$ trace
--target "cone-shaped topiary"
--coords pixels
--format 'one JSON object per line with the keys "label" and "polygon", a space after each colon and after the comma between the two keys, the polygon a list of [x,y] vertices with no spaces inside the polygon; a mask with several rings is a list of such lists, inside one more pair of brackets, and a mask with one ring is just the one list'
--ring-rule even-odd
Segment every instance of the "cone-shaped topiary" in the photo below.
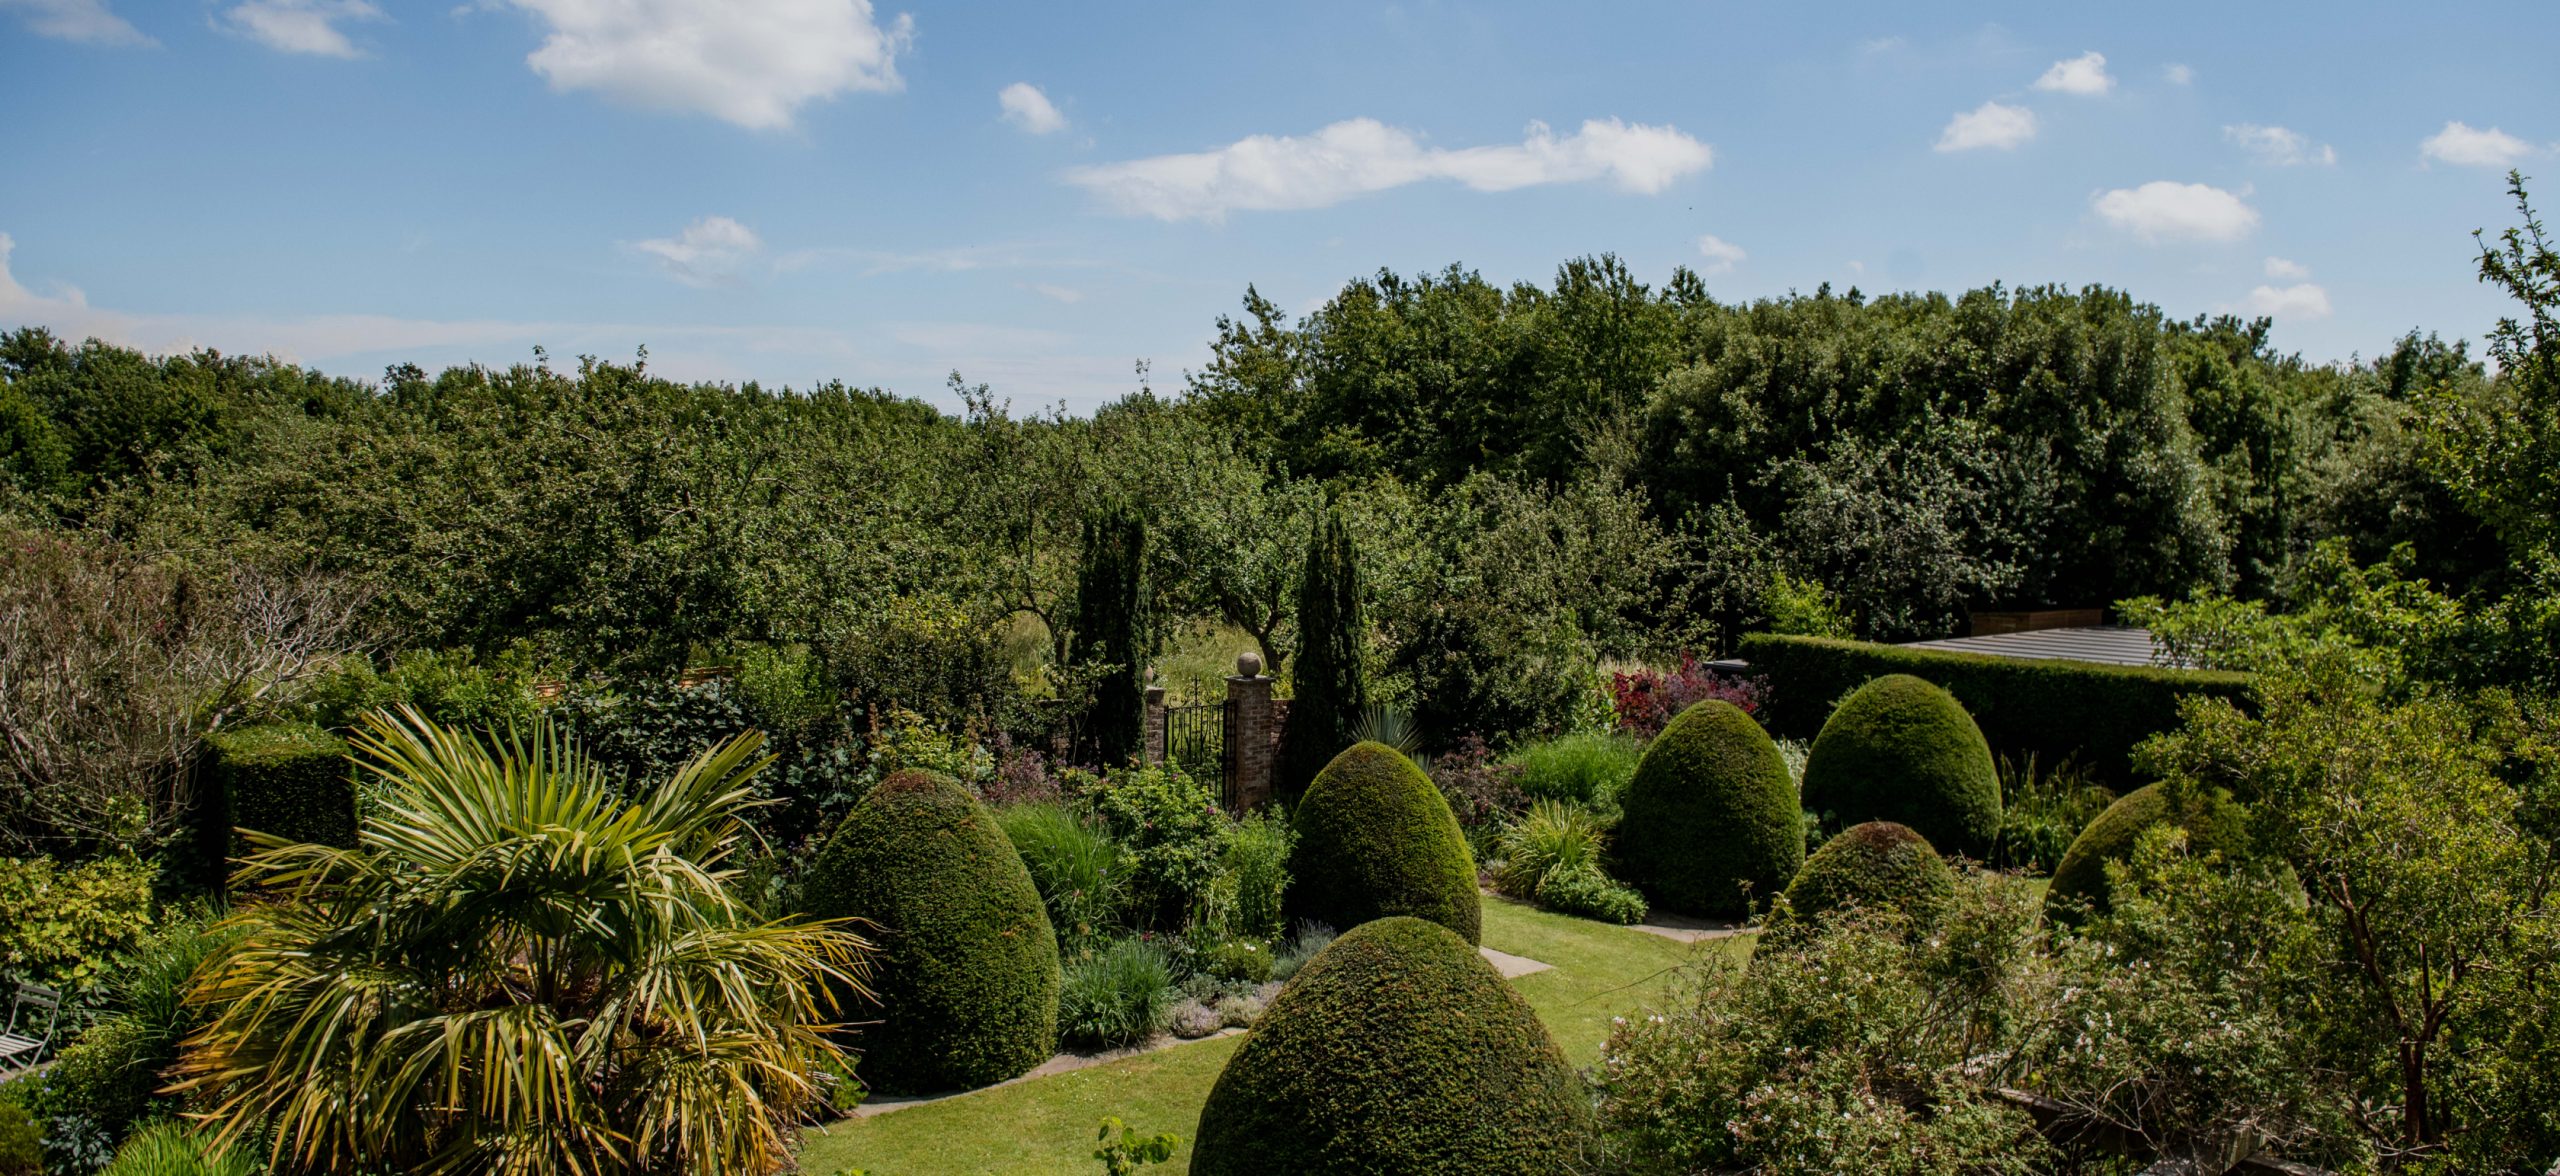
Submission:
{"label": "cone-shaped topiary", "polygon": [[1299,641],[1292,677],[1294,693],[1280,751],[1278,784],[1284,796],[1298,796],[1334,757],[1357,740],[1354,732],[1369,702],[1364,651],[1368,639],[1359,562],[1351,532],[1338,506],[1329,505],[1313,517],[1296,599]]}
{"label": "cone-shaped topiary", "polygon": [[1591,1111],[1581,1083],[1532,1010],[1473,948],[1447,929],[1416,918],[1396,917],[1366,923],[1337,938],[1292,979],[1227,1063],[1202,1109],[1190,1170],[1198,1176],[1252,1176],[1344,1171],[1384,1174],[1527,1174],[1577,1170],[1591,1130]]}
{"label": "cone-shaped topiary", "polygon": [[2055,869],[2046,898],[2048,915],[2069,921],[2084,908],[2103,910],[2108,904],[2105,863],[2127,859],[2141,832],[2155,825],[2172,821],[2188,831],[2190,852],[2240,853],[2246,846],[2245,810],[2220,789],[2164,782],[2151,784],[2120,797],[2088,825],[2072,843]]}
{"label": "cone-shaped topiary", "polygon": [[1925,838],[1904,825],[1878,820],[1857,825],[1832,838],[1808,858],[1785,892],[1784,917],[1772,917],[1772,931],[1799,932],[1821,915],[1852,905],[1872,910],[1896,910],[1919,922],[1929,922],[1954,892],[1956,874]]}
{"label": "cone-shaped topiary", "polygon": [[1621,798],[1623,816],[1614,835],[1619,872],[1658,906],[1681,913],[1731,917],[1745,915],[1750,899],[1771,897],[1789,882],[1803,861],[1803,827],[1795,787],[1773,741],[1750,715],[1729,702],[1707,699],[1679,713],[1647,747]]}
{"label": "cone-shaped topiary", "polygon": [[1480,905],[1475,868],[1465,838],[1439,789],[1404,755],[1376,742],[1361,742],[1340,753],[1316,776],[1298,805],[1293,821],[1297,837],[1287,869],[1292,882],[1284,899],[1290,921],[1310,919],[1344,929],[1387,916],[1412,915],[1446,926],[1472,944],[1480,941]]}
{"label": "cone-shaped topiary", "polygon": [[1803,806],[1842,826],[1883,819],[1907,825],[1941,850],[1979,858],[1987,854],[2000,824],[2001,798],[1996,768],[1986,741],[1971,715],[1945,690],[1916,676],[1897,674],[1872,679],[1839,705],[1819,732],[1804,769]]}
{"label": "cone-shaped topiary", "polygon": [[871,977],[879,1009],[846,1008],[847,1021],[879,1020],[859,1030],[860,1077],[883,1092],[922,1092],[981,1086],[1019,1075],[1054,1055],[1061,974],[1053,929],[1022,860],[991,815],[957,782],[937,774],[907,769],[888,776],[842,820],[811,865],[803,884],[804,907],[815,916],[865,918],[881,951]]}

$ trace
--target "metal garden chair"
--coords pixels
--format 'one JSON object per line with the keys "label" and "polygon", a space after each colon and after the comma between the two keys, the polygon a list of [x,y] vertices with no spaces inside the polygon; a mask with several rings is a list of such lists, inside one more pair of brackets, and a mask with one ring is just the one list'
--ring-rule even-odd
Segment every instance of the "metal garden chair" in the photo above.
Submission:
{"label": "metal garden chair", "polygon": [[[21,983],[16,990],[5,1029],[0,1029],[0,1076],[31,1068],[44,1058],[56,1029],[59,1016],[59,993],[56,989],[31,983]],[[43,1029],[33,1037],[35,1016],[36,1009],[42,1010]]]}

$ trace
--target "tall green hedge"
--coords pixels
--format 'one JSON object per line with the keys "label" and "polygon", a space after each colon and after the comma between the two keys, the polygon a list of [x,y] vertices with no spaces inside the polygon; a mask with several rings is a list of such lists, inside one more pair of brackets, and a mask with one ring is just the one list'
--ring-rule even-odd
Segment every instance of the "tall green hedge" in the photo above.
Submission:
{"label": "tall green hedge", "polygon": [[1290,920],[1315,920],[1345,930],[1375,919],[1401,915],[1417,916],[1450,928],[1471,944],[1481,941],[1481,913],[1475,865],[1463,834],[1441,792],[1405,755],[1376,742],[1362,742],[1340,753],[1312,781],[1293,816],[1296,839],[1289,862],[1284,906]]}
{"label": "tall green hedge", "polygon": [[[222,829],[256,831],[295,841],[351,848],[358,842],[358,814],[355,787],[346,743],[318,727],[301,723],[253,726],[218,732],[208,739],[210,796],[201,800]],[[247,852],[247,845],[235,834],[216,841],[228,845],[232,857]]]}
{"label": "tall green hedge", "polygon": [[2104,665],[2062,660],[2025,660],[1825,638],[1754,634],[1744,637],[1739,654],[1768,685],[1768,698],[1758,717],[1778,737],[1814,738],[1839,700],[1872,678],[1901,672],[1944,687],[1971,713],[1997,755],[2032,754],[2050,765],[2072,757],[2106,779],[2121,784],[2131,781],[2130,752],[2146,737],[2178,726],[2177,700],[2190,694],[2246,699],[2249,679],[2243,674]]}
{"label": "tall green hedge", "polygon": [[1223,1069],[1201,1112],[1190,1170],[1199,1176],[1288,1176],[1324,1172],[1399,1174],[1536,1174],[1581,1171],[1591,1132],[1591,1107],[1580,1081],[1531,1008],[1472,947],[1442,926],[1400,916],[1366,923],[1335,940],[1293,978]]}
{"label": "tall green hedge", "polygon": [[1053,927],[1022,859],[989,812],[957,782],[937,774],[905,769],[886,778],[846,815],[812,862],[802,884],[802,908],[820,918],[862,918],[880,951],[870,978],[877,1005],[846,1007],[846,1021],[877,1021],[859,1030],[859,1077],[877,1089],[901,1093],[973,1088],[1017,1076],[1054,1055],[1061,973]]}
{"label": "tall green hedge", "polygon": [[1771,898],[1794,877],[1804,858],[1802,819],[1796,788],[1771,738],[1750,716],[1731,703],[1710,699],[1693,704],[1671,720],[1645,750],[1622,796],[1614,848],[1620,872],[1658,906],[1681,913],[1734,917],[1746,914],[1751,902]]}

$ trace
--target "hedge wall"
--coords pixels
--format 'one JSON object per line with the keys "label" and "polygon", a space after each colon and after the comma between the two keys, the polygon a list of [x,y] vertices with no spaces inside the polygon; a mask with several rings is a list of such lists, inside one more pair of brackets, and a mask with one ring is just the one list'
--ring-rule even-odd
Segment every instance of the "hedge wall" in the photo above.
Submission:
{"label": "hedge wall", "polygon": [[[351,848],[358,842],[358,816],[355,786],[346,743],[314,725],[281,724],[240,728],[216,733],[208,739],[210,780],[216,790],[210,807],[226,830],[248,829],[297,841]],[[226,842],[233,857],[250,851],[235,831]]]}
{"label": "hedge wall", "polygon": [[2178,699],[2191,694],[2245,699],[2249,680],[2244,674],[2118,666],[2062,660],[2024,660],[1824,638],[1753,634],[1743,638],[1738,656],[1768,682],[1767,700],[1757,717],[1776,736],[1810,740],[1818,734],[1837,701],[1871,679],[1896,672],[1917,676],[1946,688],[1972,714],[1997,756],[2032,753],[2046,766],[2072,756],[2101,777],[2119,783],[2131,780],[2130,752],[2148,736],[2176,727]]}

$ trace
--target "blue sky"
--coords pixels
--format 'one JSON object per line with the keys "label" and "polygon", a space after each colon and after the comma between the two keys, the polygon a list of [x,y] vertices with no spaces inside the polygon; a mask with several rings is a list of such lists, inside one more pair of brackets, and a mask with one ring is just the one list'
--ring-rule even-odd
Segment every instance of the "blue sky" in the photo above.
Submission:
{"label": "blue sky", "polygon": [[1249,284],[1302,312],[1357,275],[1468,265],[1499,281],[1545,281],[1564,258],[1612,251],[1654,283],[1688,264],[1728,301],[1834,286],[1958,289],[1994,282],[2118,285],[2174,314],[2271,313],[2278,346],[2323,360],[2377,352],[2410,327],[2472,338],[2503,310],[2474,280],[2471,229],[2509,224],[2503,170],[2560,176],[2560,5],[2200,4],[1018,5],[779,0],[0,0],[0,319],[140,345],[271,353],[366,378],[385,366],[649,352],[669,375],[804,386],[829,377],[935,399],[953,368],[1017,402],[1085,408],[1135,387],[1141,359],[1162,389],[1205,360],[1214,324]]}

